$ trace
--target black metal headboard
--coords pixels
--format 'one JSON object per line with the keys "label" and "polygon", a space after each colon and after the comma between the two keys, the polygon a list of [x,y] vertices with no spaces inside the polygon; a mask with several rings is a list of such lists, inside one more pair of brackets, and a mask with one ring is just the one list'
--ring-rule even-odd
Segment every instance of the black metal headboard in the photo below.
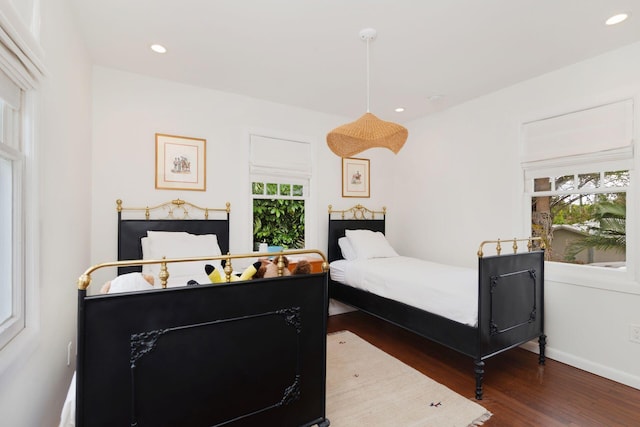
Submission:
{"label": "black metal headboard", "polygon": [[328,208],[328,216],[329,220],[328,229],[328,246],[327,255],[329,263],[335,260],[342,259],[341,251],[338,245],[338,239],[345,236],[345,230],[350,229],[366,229],[385,233],[386,207],[382,207],[382,211],[376,211],[370,210],[359,204],[345,210],[334,210],[331,204]]}
{"label": "black metal headboard", "polygon": [[[118,221],[118,261],[143,259],[141,243],[141,238],[147,236],[147,231],[182,231],[194,234],[215,234],[222,253],[229,253],[229,229],[230,203],[226,202],[226,208],[203,208],[180,199],[176,199],[156,206],[140,208],[126,208],[122,206],[122,201],[117,199]],[[141,270],[141,266],[118,267],[118,275]],[[144,214],[144,218],[128,219],[123,219],[123,211],[137,212],[139,216]],[[154,219],[151,215],[163,214],[164,218]]]}

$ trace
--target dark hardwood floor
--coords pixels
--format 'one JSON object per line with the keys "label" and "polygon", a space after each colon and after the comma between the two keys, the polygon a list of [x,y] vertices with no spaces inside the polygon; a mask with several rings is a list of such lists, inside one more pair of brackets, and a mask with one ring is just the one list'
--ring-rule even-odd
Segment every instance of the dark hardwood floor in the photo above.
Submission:
{"label": "dark hardwood floor", "polygon": [[[545,367],[538,366],[537,354],[517,348],[487,359],[485,366],[484,387],[484,399],[477,402],[493,413],[492,418],[484,424],[488,427],[513,426],[640,426],[640,390],[635,389],[566,365],[548,358]],[[328,317],[328,332],[348,330],[440,383],[462,395],[474,400],[475,384],[472,359],[376,318],[360,312],[352,312]]]}

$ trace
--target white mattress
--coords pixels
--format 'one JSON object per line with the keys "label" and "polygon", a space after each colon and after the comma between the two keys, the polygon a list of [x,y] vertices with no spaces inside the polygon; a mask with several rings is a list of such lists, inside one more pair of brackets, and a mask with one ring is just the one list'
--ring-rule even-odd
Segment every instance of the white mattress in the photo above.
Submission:
{"label": "white mattress", "polygon": [[378,258],[354,261],[339,260],[330,263],[330,275],[333,280],[370,292],[385,298],[392,299],[470,326],[477,326],[477,310],[478,270],[441,264],[408,257],[400,257]]}

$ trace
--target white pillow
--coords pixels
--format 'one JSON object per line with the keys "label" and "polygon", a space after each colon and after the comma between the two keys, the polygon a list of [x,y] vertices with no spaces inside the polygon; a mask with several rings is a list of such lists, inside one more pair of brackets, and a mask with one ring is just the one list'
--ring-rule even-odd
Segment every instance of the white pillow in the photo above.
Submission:
{"label": "white pillow", "polygon": [[[152,258],[151,249],[151,245],[148,237],[144,237],[142,238],[141,239],[141,244],[143,259],[154,259]],[[145,274],[153,274],[151,267],[153,266],[149,265],[143,265],[142,268],[142,273]]]}
{"label": "white pillow", "polygon": [[[215,234],[209,234],[199,235],[183,232],[147,231],[148,241],[150,242],[152,253],[164,252],[179,253],[188,253],[183,256],[218,256],[222,254]],[[192,251],[195,255],[189,253]]]}
{"label": "white pillow", "polygon": [[[210,257],[222,255],[217,238],[216,234],[197,235],[184,232],[169,232],[147,231],[147,239],[143,245],[143,258],[158,260],[164,258]],[[204,272],[204,265],[211,264],[220,269],[220,260],[215,261],[202,261],[178,263],[172,263],[168,265],[168,269],[171,276],[175,277],[179,276],[200,275]],[[160,270],[160,264],[147,265],[149,273],[157,277]]]}
{"label": "white pillow", "polygon": [[370,230],[345,230],[345,234],[355,251],[358,260],[364,260],[374,258],[382,258],[399,256],[395,250],[391,246],[381,232],[374,232]]}
{"label": "white pillow", "polygon": [[350,261],[357,259],[357,254],[354,249],[347,237],[342,237],[338,239],[338,244],[344,259]]}

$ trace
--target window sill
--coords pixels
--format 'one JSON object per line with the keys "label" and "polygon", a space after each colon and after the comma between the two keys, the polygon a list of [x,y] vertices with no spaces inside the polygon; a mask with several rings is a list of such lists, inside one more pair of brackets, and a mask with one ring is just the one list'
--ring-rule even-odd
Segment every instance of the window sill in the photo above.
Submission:
{"label": "window sill", "polygon": [[573,285],[623,293],[640,295],[640,283],[632,279],[632,274],[628,271],[602,267],[581,266],[552,262],[545,262],[545,280],[549,282],[559,282]]}

